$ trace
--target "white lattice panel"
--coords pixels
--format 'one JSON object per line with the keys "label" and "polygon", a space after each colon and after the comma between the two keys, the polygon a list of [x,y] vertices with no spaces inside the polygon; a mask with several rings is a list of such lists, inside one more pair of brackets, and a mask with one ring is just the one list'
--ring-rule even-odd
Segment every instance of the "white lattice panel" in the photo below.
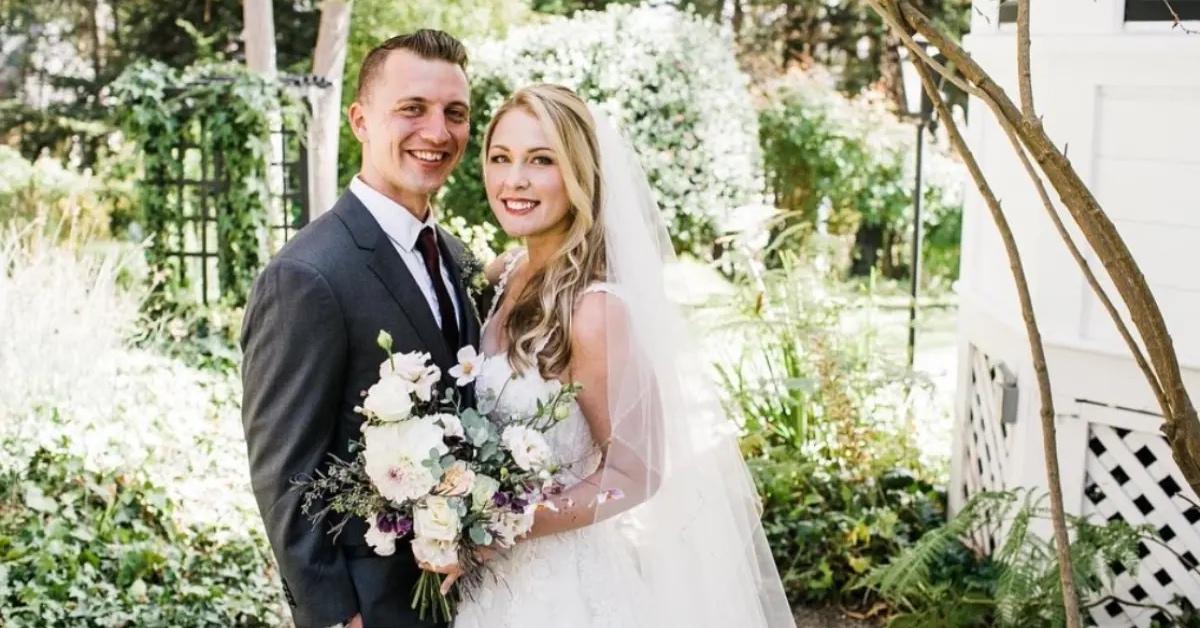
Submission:
{"label": "white lattice panel", "polygon": [[[975,494],[986,491],[999,491],[1008,488],[1008,462],[1013,443],[1012,429],[1002,419],[1001,367],[999,363],[991,359],[976,347],[970,347],[970,373],[966,424],[961,431],[962,439],[959,446],[964,448],[962,481],[958,489],[965,501]],[[991,530],[977,535],[975,540],[980,549],[990,553],[997,545],[999,530]]]}
{"label": "white lattice panel", "polygon": [[[1133,414],[1127,411],[1085,404],[1081,406],[1099,420],[1089,420],[1088,447],[1086,454],[1083,514],[1097,520],[1124,520],[1134,525],[1149,524],[1157,531],[1158,542],[1144,542],[1139,547],[1140,564],[1136,574],[1121,570],[1110,591],[1115,597],[1137,603],[1161,606],[1175,611],[1200,605],[1200,512],[1195,494],[1187,485],[1174,462],[1164,437],[1155,431],[1162,420],[1152,415],[1139,415],[1149,429],[1130,429],[1128,420],[1113,425],[1103,421],[1117,413]],[[1099,626],[1134,626],[1169,625],[1168,620],[1159,610],[1114,602],[1091,608],[1091,619]]]}

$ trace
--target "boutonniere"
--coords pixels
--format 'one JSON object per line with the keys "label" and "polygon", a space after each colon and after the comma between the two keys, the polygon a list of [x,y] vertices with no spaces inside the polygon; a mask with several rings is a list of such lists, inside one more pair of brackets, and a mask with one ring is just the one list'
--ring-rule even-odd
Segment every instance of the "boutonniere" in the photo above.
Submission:
{"label": "boutonniere", "polygon": [[464,285],[469,297],[475,304],[478,312],[487,312],[486,301],[489,297],[492,288],[486,277],[484,263],[476,256],[468,252],[462,261],[461,268]]}

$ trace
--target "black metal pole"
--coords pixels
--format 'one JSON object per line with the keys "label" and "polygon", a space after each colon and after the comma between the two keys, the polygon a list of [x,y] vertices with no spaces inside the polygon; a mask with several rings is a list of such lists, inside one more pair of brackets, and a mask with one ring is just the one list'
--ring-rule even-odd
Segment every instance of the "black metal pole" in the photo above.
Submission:
{"label": "black metal pole", "polygon": [[917,306],[921,268],[921,250],[922,228],[921,222],[923,141],[927,119],[922,111],[917,124],[916,155],[916,167],[913,200],[914,213],[913,220],[911,279],[907,353],[909,369],[913,368],[915,360],[915,349]]}

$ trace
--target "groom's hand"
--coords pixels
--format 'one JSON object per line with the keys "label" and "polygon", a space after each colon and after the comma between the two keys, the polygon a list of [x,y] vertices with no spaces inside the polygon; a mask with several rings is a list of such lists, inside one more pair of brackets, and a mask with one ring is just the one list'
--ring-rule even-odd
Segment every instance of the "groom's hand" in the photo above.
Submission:
{"label": "groom's hand", "polygon": [[363,628],[363,620],[361,614],[355,614],[353,618],[347,623],[345,625],[346,628]]}

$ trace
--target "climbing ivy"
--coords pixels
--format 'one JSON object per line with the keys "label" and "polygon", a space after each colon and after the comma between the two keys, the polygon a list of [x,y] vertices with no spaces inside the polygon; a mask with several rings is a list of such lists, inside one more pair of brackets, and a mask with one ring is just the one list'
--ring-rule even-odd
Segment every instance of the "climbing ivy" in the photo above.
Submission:
{"label": "climbing ivy", "polygon": [[271,111],[280,111],[285,125],[302,133],[306,109],[277,83],[257,76],[234,64],[211,61],[177,71],[157,61],[131,66],[113,85],[116,122],[139,149],[142,173],[138,186],[139,217],[148,237],[147,259],[152,269],[156,296],[171,302],[187,301],[194,292],[196,278],[189,277],[178,255],[185,242],[187,223],[196,217],[186,209],[203,204],[216,220],[215,242],[207,244],[215,250],[220,301],[233,306],[244,304],[253,278],[267,257],[268,160],[272,126]]}

